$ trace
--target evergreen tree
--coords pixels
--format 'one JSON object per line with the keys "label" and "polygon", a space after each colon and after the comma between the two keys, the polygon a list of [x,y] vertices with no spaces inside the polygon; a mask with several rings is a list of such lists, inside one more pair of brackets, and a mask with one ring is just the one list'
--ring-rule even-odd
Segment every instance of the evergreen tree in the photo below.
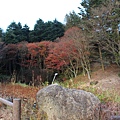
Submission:
{"label": "evergreen tree", "polygon": [[30,35],[32,38],[33,39],[29,40],[33,42],[34,41],[38,42],[36,41],[41,41],[46,40],[53,41],[58,37],[60,37],[64,35],[64,29],[63,24],[59,22],[55,19],[52,23],[52,21],[45,22],[44,24],[44,21],[40,19],[39,19],[35,25],[34,27],[34,31],[31,32]]}
{"label": "evergreen tree", "polygon": [[38,35],[37,37],[35,32],[37,32],[35,30],[31,30],[29,33],[29,42],[38,42]]}
{"label": "evergreen tree", "polygon": [[30,40],[29,35],[30,31],[28,26],[25,24],[22,29],[22,40],[30,42],[28,41],[30,41],[29,38]]}
{"label": "evergreen tree", "polygon": [[22,26],[20,22],[17,24],[15,23],[17,22],[12,22],[8,27],[5,34],[5,40],[3,40],[7,43],[17,43],[21,41],[22,41],[22,37],[20,36],[22,36],[22,32],[21,29],[22,31]]}
{"label": "evergreen tree", "polygon": [[16,22],[12,22],[8,27],[5,34],[4,40],[7,44],[11,43],[15,43],[13,44],[23,41],[29,41],[29,31],[30,33],[29,28],[26,24],[23,26],[23,29],[21,24],[20,21],[17,25]]}
{"label": "evergreen tree", "polygon": [[81,10],[80,11],[79,15],[82,15],[83,18],[87,18],[85,17],[90,18],[91,14],[92,14],[91,9],[92,8],[100,7],[100,6],[104,4],[105,5],[107,5],[108,0],[82,0],[81,5],[83,7],[77,7]]}
{"label": "evergreen tree", "polygon": [[120,64],[120,38],[118,28],[120,24],[120,5],[120,1],[118,0],[92,0],[94,1],[88,0],[83,0],[82,4],[85,9],[85,13],[81,12],[82,15],[83,13],[82,19],[83,23],[82,25],[87,36],[94,48],[93,50],[97,50],[94,52],[98,51],[99,52],[95,55],[99,55],[98,58],[98,60],[100,60],[102,64],[106,62],[113,62],[118,64],[119,66]]}
{"label": "evergreen tree", "polygon": [[53,27],[52,31],[53,29],[52,35],[53,33],[52,37],[53,36],[51,39],[53,42],[56,38],[61,37],[63,36],[65,31],[64,28],[63,24],[58,21],[55,19],[53,22],[53,26],[51,27]]}
{"label": "evergreen tree", "polygon": [[2,37],[3,33],[2,29],[0,27],[0,43],[2,41]]}
{"label": "evergreen tree", "polygon": [[[45,28],[45,24],[43,20],[42,19],[38,19],[40,20],[37,20],[37,22],[34,27],[34,31],[32,33],[35,37],[34,36],[34,41],[39,41],[39,42],[43,40],[43,36],[42,35],[44,32]],[[32,41],[33,41],[33,40],[32,39]]]}
{"label": "evergreen tree", "polygon": [[79,27],[81,22],[81,19],[79,15],[78,15],[73,11],[73,12],[68,13],[70,14],[66,14],[65,18],[66,26],[65,24],[65,29],[67,29],[75,26]]}
{"label": "evergreen tree", "polygon": [[52,21],[49,21],[45,23],[45,27],[44,32],[40,35],[42,36],[42,40],[51,40],[53,36],[53,26],[54,26]]}
{"label": "evergreen tree", "polygon": [[64,35],[64,29],[63,24],[59,22],[55,19],[53,22],[49,21],[45,23],[46,27],[46,28],[43,34],[43,40],[47,40],[54,41],[55,39]]}

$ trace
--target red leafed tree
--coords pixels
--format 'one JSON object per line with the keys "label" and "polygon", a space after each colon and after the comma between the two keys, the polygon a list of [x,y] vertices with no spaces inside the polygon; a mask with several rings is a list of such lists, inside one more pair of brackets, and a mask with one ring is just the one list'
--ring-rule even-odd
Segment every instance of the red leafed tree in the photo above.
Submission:
{"label": "red leafed tree", "polygon": [[50,46],[52,46],[53,43],[49,41],[43,41],[38,43],[37,43],[39,47],[39,50],[40,54],[44,56],[45,58],[48,54],[48,53]]}
{"label": "red leafed tree", "polygon": [[48,41],[42,41],[44,42],[31,43],[27,44],[28,52],[27,56],[28,56],[30,60],[35,61],[37,61],[37,67],[38,65],[40,69],[44,69],[45,68],[44,63],[45,58],[48,56],[49,49],[51,44],[53,43]]}
{"label": "red leafed tree", "polygon": [[32,43],[22,42],[18,44],[19,54],[19,55],[21,59],[21,65],[23,65],[25,67],[29,67],[29,69],[33,67],[39,67],[41,69],[45,68],[44,61],[48,54],[49,48],[49,47],[52,42],[46,41],[42,41],[44,42],[40,42]]}
{"label": "red leafed tree", "polygon": [[39,68],[41,69],[45,69],[46,68],[45,61],[45,60],[49,53],[50,47],[51,47],[53,43],[49,41],[43,41],[35,44],[37,44],[38,45],[39,49],[38,53],[39,52],[38,56],[38,60]]}
{"label": "red leafed tree", "polygon": [[[28,49],[28,53],[27,55],[29,59],[28,60],[30,64],[31,69],[32,68],[35,68],[35,69],[32,70],[32,78],[33,86],[37,80],[40,82],[45,79],[44,77],[48,78],[46,77],[48,76],[44,76],[45,72],[46,71],[44,71],[46,67],[45,64],[45,59],[48,55],[49,47],[51,43],[52,42],[46,41],[42,41],[44,42],[30,43],[27,45]],[[36,67],[39,72],[39,74],[36,74],[36,72]]]}
{"label": "red leafed tree", "polygon": [[66,69],[70,71],[69,73],[72,73],[70,77],[72,76],[76,77],[78,72],[78,64],[77,66],[78,62],[77,51],[74,45],[72,40],[67,41],[61,40],[59,42],[55,43],[54,44],[53,48],[51,49],[47,58],[46,59],[46,64],[47,68],[56,70],[60,70],[62,71]]}
{"label": "red leafed tree", "polygon": [[[20,72],[21,70],[20,74],[21,73],[23,77],[24,75],[24,73],[28,74],[28,71],[31,75],[32,76],[28,75],[31,77],[32,77],[32,81],[34,85],[35,79],[37,80],[37,78],[35,78],[39,75],[40,77],[41,72],[44,71],[45,67],[45,62],[44,62],[46,57],[47,57],[50,45],[52,42],[47,41],[43,41],[43,42],[32,43],[22,42],[17,45],[18,46],[19,54],[19,62],[21,67],[19,68],[21,68]],[[25,71],[27,72],[23,72],[24,71]],[[30,77],[29,79],[31,79]]]}
{"label": "red leafed tree", "polygon": [[35,43],[28,43],[27,46],[28,50],[27,55],[27,63],[29,64],[29,68],[36,67],[38,65],[37,62],[37,57],[39,54],[39,48],[37,44]]}

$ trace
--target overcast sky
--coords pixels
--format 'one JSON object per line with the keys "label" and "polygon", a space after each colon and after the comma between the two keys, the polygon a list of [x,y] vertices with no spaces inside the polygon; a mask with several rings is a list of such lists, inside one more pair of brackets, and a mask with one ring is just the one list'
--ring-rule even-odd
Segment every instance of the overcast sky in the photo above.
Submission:
{"label": "overcast sky", "polygon": [[6,30],[8,26],[12,21],[17,22],[15,23],[21,22],[22,26],[25,24],[26,24],[31,28],[29,29],[33,29],[36,22],[39,18],[43,20],[45,22],[49,21],[53,21],[55,18],[59,21],[63,23],[64,23],[64,19],[66,14],[68,14],[74,10],[77,14],[79,11],[78,6],[79,8],[80,4],[81,0],[0,0],[0,28],[3,28],[1,29]]}

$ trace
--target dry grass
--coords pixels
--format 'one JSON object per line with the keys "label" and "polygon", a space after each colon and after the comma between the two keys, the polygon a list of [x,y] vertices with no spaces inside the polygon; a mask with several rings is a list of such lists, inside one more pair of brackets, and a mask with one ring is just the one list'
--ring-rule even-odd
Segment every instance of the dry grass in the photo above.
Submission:
{"label": "dry grass", "polygon": [[[120,115],[120,77],[117,75],[120,74],[120,68],[114,65],[109,66],[111,67],[106,68],[106,69],[104,72],[100,69],[92,73],[92,79],[90,80],[88,80],[87,76],[83,76],[81,75],[72,80],[66,81],[63,83],[61,84],[65,87],[72,88],[81,89],[94,93],[101,101],[102,102],[101,107],[104,110],[109,112],[109,115]],[[34,107],[34,103],[36,102],[36,94],[41,88],[27,86],[19,84],[0,84],[0,97],[6,98],[10,97],[15,98],[21,98],[22,102],[22,120],[24,120],[28,118],[31,120],[36,120],[41,117],[39,116],[37,107]],[[12,112],[10,108],[5,108],[5,105],[4,108],[2,104],[1,106],[0,104],[2,112],[0,110],[0,119],[4,118],[3,120],[13,120],[12,119],[7,119],[9,115],[10,116],[13,114],[11,114]],[[94,85],[90,85],[91,81],[92,83],[94,81],[98,81],[98,83]],[[6,119],[5,117],[6,115],[7,117]],[[108,112],[106,113],[107,115],[108,113]],[[102,114],[104,113],[103,111]],[[104,120],[103,118],[102,120]]]}
{"label": "dry grass", "polygon": [[[25,86],[25,87],[18,84],[1,84],[0,87],[1,88],[0,91],[0,97],[7,99],[11,99],[11,100],[15,98],[20,98],[21,100],[22,117],[22,120],[28,119],[29,118],[31,120],[37,120],[38,112],[37,106],[35,106],[36,100],[36,94],[40,88],[35,87]],[[2,119],[4,120],[12,120],[12,109],[10,107],[6,107],[1,104],[0,115],[1,118],[0,119],[4,118]],[[11,116],[10,118],[7,116]]]}

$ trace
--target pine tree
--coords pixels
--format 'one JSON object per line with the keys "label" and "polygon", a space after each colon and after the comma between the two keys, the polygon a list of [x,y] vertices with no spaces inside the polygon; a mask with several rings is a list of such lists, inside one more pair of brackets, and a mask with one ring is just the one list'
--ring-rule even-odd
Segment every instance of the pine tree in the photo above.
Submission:
{"label": "pine tree", "polygon": [[83,23],[82,25],[81,25],[86,33],[87,36],[94,48],[95,52],[99,52],[96,54],[100,56],[96,57],[101,61],[102,64],[106,62],[113,62],[119,65],[120,65],[120,38],[118,29],[120,22],[120,1],[118,0],[97,0],[99,1],[93,0],[94,1],[89,0],[85,0],[80,4],[84,6],[85,11],[80,14],[82,15],[83,13],[83,19],[82,17]]}
{"label": "pine tree", "polygon": [[78,15],[73,11],[73,12],[68,13],[70,14],[66,14],[65,19],[66,24],[65,27],[66,30],[69,28],[76,26],[79,27],[81,22],[81,19],[79,15]]}

